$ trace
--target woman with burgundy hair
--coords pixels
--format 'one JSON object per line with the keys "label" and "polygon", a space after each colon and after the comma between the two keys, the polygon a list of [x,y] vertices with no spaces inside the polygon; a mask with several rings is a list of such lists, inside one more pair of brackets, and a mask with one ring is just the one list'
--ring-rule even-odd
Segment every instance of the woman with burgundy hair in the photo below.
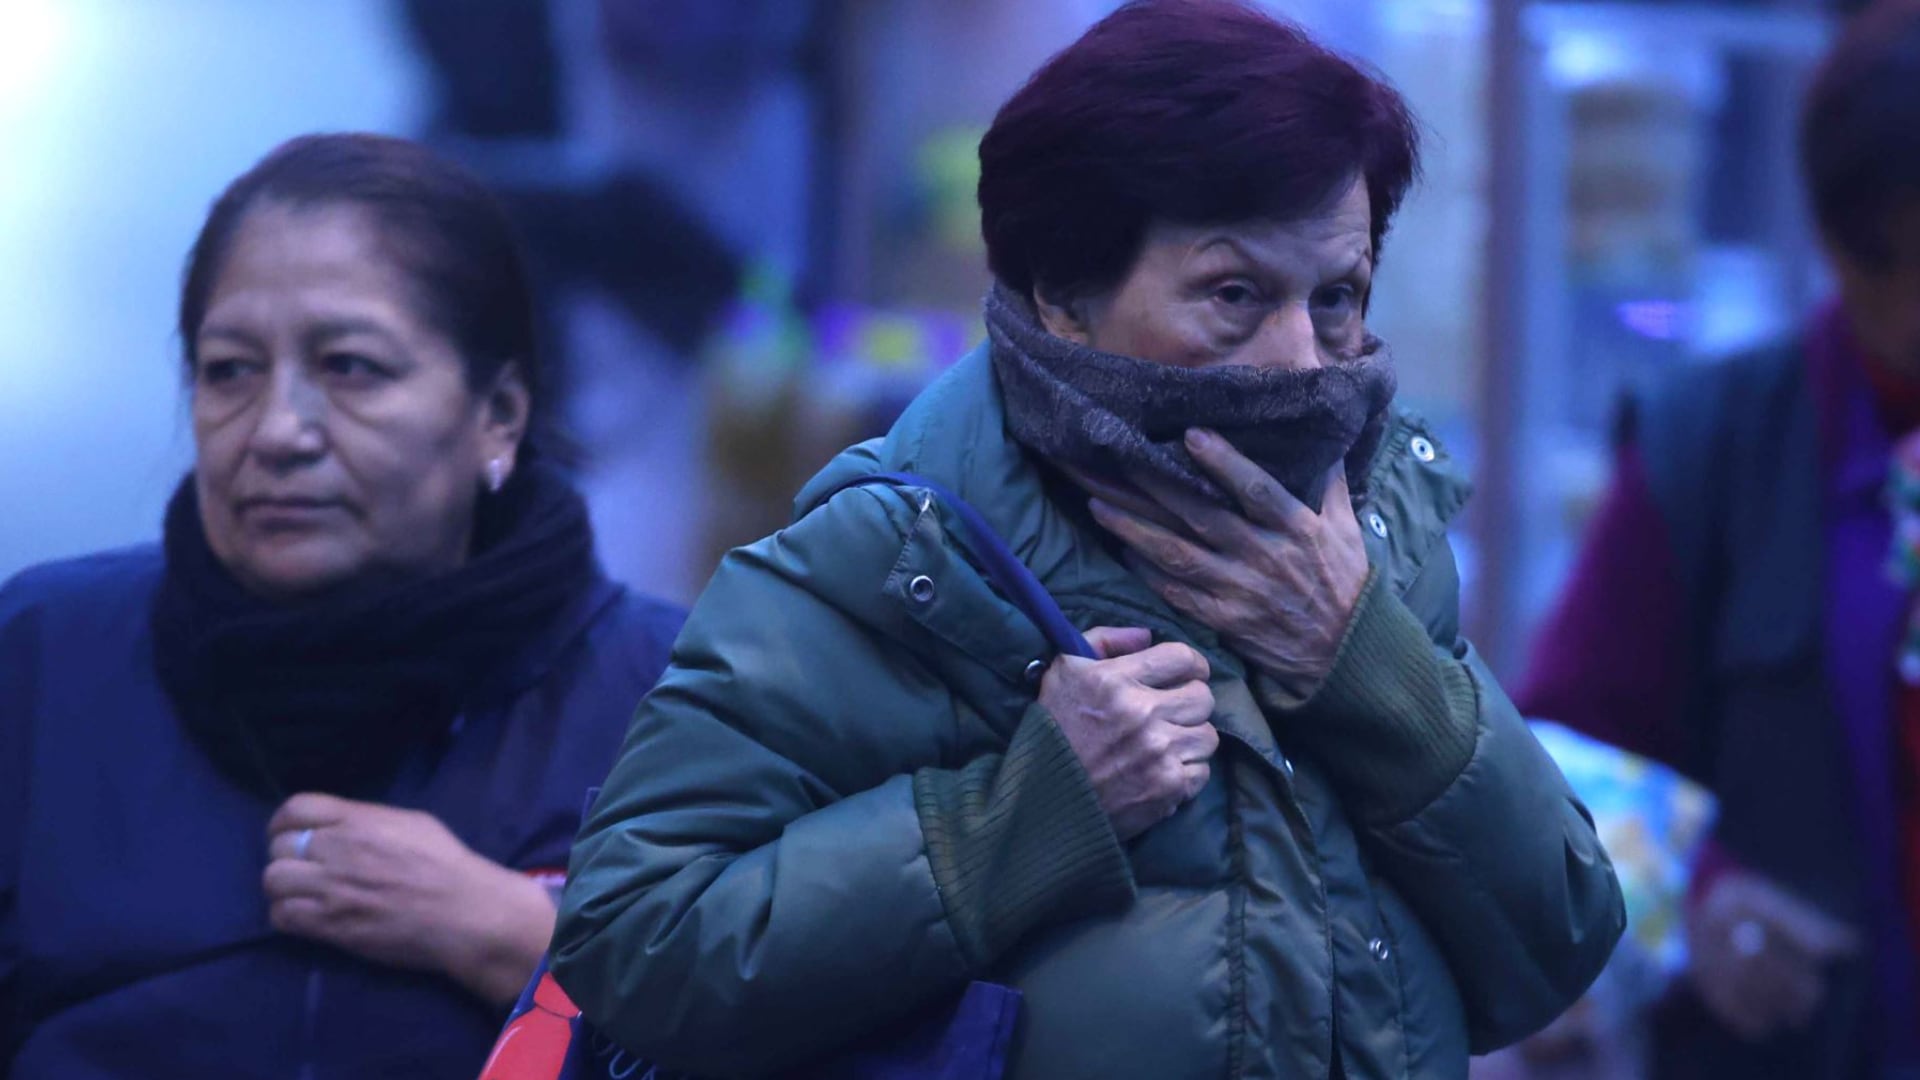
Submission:
{"label": "woman with burgundy hair", "polygon": [[1534,1032],[1580,994],[1606,961],[1624,922],[1619,888],[1586,814],[1458,629],[1458,580],[1445,532],[1467,486],[1426,428],[1392,406],[1393,368],[1364,321],[1386,228],[1415,172],[1415,125],[1396,93],[1287,24],[1232,0],[1146,0],[1124,6],[1043,67],[1002,109],[980,146],[983,227],[996,284],[985,305],[989,341],[923,394],[887,437],[847,450],[801,493],[791,526],[730,556],[707,588],[582,832],[556,935],[553,972],[605,1035],[660,1067],[704,1075],[775,1075],[890,1031],[912,1031],[927,1008],[993,983],[1018,993],[1018,1022],[976,1034],[1004,1038],[1006,1073],[1020,1077],[1463,1077],[1470,1056]]}

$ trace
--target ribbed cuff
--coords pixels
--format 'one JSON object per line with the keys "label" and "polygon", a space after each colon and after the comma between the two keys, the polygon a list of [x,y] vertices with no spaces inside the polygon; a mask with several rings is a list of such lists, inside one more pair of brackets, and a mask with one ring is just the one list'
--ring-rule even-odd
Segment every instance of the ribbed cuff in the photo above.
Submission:
{"label": "ribbed cuff", "polygon": [[1024,934],[1040,926],[1124,907],[1135,896],[1131,867],[1081,763],[1051,717],[1037,703],[1029,708],[1004,754],[983,757],[958,770],[923,769],[914,776],[915,800],[933,872],[959,945],[975,971],[987,967]]}
{"label": "ribbed cuff", "polygon": [[1356,814],[1370,823],[1397,823],[1414,815],[1440,795],[1465,768],[1472,755],[1478,732],[1478,693],[1468,672],[1439,653],[1422,624],[1375,572],[1365,586],[1329,675],[1308,700],[1301,704],[1270,678],[1256,675],[1255,690],[1264,706],[1289,718],[1288,732],[1306,744],[1346,793]]}

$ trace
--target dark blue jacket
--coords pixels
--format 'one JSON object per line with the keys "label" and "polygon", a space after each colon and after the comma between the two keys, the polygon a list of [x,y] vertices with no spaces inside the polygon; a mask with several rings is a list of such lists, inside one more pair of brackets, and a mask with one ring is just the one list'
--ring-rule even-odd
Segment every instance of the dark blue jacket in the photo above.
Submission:
{"label": "dark blue jacket", "polygon": [[[272,931],[262,890],[266,824],[275,807],[230,785],[188,740],[155,676],[148,613],[163,567],[158,547],[148,546],[34,568],[0,587],[0,1078],[79,1080],[134,1077],[461,1078],[476,1076],[504,1015],[442,977],[390,969]],[[385,802],[432,813],[481,856],[518,870],[564,869],[588,788],[599,783],[614,758],[633,709],[662,672],[683,614],[601,579],[586,599],[522,654],[459,723],[446,749],[404,771]]]}

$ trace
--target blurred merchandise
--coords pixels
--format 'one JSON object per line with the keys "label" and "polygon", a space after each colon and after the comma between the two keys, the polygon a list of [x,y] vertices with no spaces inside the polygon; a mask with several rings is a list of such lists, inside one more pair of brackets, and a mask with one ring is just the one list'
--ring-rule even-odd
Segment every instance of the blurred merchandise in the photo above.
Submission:
{"label": "blurred merchandise", "polygon": [[[1885,499],[1893,520],[1894,539],[1885,569],[1886,576],[1911,596],[1920,584],[1920,435],[1909,435],[1896,444]],[[1897,666],[1900,677],[1908,687],[1920,687],[1920,607],[1908,612],[1907,626],[1899,651]]]}
{"label": "blurred merchandise", "polygon": [[707,485],[712,499],[700,552],[710,567],[728,550],[785,527],[790,518],[792,494],[839,450],[862,439],[883,434],[914,396],[982,337],[975,318],[928,310],[884,309],[846,303],[826,303],[807,313],[797,306],[791,282],[768,264],[751,269],[745,289],[708,349]]}
{"label": "blurred merchandise", "polygon": [[1704,788],[1664,766],[1587,737],[1552,722],[1538,722],[1532,726],[1536,736],[1561,769],[1575,793],[1589,809],[1619,878],[1627,909],[1629,933],[1621,949],[1637,949],[1651,962],[1663,981],[1684,968],[1686,951],[1681,923],[1684,901],[1694,858],[1714,816],[1714,799]]}
{"label": "blurred merchandise", "polygon": [[1550,722],[1534,722],[1531,728],[1590,812],[1619,880],[1627,913],[1628,932],[1597,981],[1579,1003],[1542,1032],[1514,1048],[1474,1063],[1473,1080],[1636,1080],[1647,1075],[1649,1033],[1645,1024],[1647,1011],[1685,967],[1686,950],[1681,920],[1693,863],[1715,815],[1714,799],[1706,790],[1665,767]]}

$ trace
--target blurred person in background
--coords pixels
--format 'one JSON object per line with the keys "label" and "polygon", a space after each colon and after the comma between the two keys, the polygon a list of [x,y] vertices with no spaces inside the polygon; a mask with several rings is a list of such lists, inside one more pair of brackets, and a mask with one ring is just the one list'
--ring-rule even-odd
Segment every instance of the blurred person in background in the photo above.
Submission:
{"label": "blurred person in background", "polygon": [[178,317],[196,446],[195,467],[168,505],[163,542],[30,569],[0,588],[0,1073],[15,1079],[160,1076],[471,1077],[551,936],[556,884],[587,793],[613,758],[633,705],[661,673],[680,613],[629,593],[600,574],[585,506],[545,451],[547,404],[525,271],[505,217],[476,180],[414,144],[373,135],[296,138],[235,181],[213,206],[187,261]]}
{"label": "blurred person in background", "polygon": [[[702,597],[576,846],[552,971],[606,1036],[661,1067],[706,1075],[783,1074],[983,979],[1025,995],[1007,1069],[1014,1077],[1464,1076],[1469,1056],[1535,1032],[1580,995],[1607,959],[1624,923],[1619,889],[1589,819],[1458,629],[1458,580],[1445,529],[1466,485],[1419,422],[1392,409],[1393,369],[1365,324],[1373,266],[1416,165],[1415,126],[1398,94],[1289,26],[1234,0],[1148,0],[1124,6],[1046,64],[1002,109],[980,147],[979,201],[995,286],[985,311],[990,340],[923,394],[887,437],[847,450],[800,494],[792,526],[727,558]],[[988,583],[946,489],[973,506],[1087,635],[1099,658],[1053,655],[1039,629]],[[917,473],[921,479],[866,484],[881,472]]]}
{"label": "blurred person in background", "polygon": [[1568,588],[1541,637],[1519,700],[1522,708],[1672,765],[1709,786],[1720,802],[1716,828],[1692,874],[1685,927],[1690,969],[1654,1018],[1656,1076],[1836,1078],[1920,1076],[1916,946],[1920,924],[1920,652],[1912,635],[1920,530],[1915,524],[1920,418],[1920,2],[1899,0],[1872,6],[1847,29],[1818,72],[1802,115],[1801,161],[1811,203],[1840,291],[1793,342],[1717,364],[1684,369],[1624,411],[1614,479]]}
{"label": "blurred person in background", "polygon": [[[682,362],[691,360],[741,283],[740,259],[658,171],[624,163],[600,171],[584,168],[562,101],[568,59],[556,38],[556,22],[577,5],[551,0],[403,0],[397,7],[419,52],[435,104],[424,140],[484,178],[512,218],[543,301],[538,328],[549,389],[559,404],[578,389],[568,364],[563,305],[554,300],[583,285],[607,292]],[[593,43],[619,65],[655,72],[673,62],[710,66],[719,58],[735,65],[724,73],[701,70],[713,85],[738,85],[766,72],[775,57],[686,49],[694,55],[622,56],[630,36],[643,39],[655,22],[728,26],[744,18],[712,1],[692,6],[677,0],[601,0],[597,8],[601,38]],[[752,0],[755,6],[790,11],[796,0]]]}

